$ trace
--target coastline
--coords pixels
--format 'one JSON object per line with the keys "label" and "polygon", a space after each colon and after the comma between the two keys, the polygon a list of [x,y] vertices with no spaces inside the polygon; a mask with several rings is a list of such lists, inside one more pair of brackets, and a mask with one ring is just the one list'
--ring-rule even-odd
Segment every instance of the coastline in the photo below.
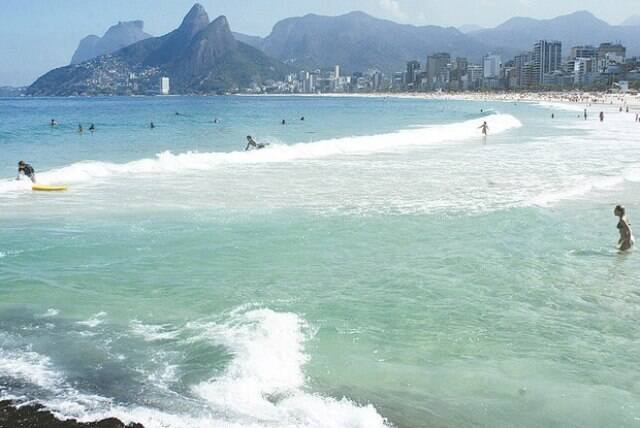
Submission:
{"label": "coastline", "polygon": [[234,96],[244,97],[257,96],[284,97],[309,97],[344,98],[348,97],[369,98],[386,98],[409,99],[467,101],[504,102],[542,103],[546,102],[585,106],[594,105],[624,106],[640,110],[640,95],[622,94],[610,94],[599,92],[530,92],[508,93],[495,92],[483,93],[472,92],[454,93],[437,92],[423,93],[399,92],[381,92],[379,93],[335,93],[313,94],[234,94]]}
{"label": "coastline", "polygon": [[26,404],[22,405],[8,400],[6,401],[0,401],[0,428],[102,428],[144,428],[143,425],[135,423],[125,424],[121,421],[115,418],[109,418],[98,421],[83,423],[73,419],[63,420],[58,418],[50,411],[43,406],[38,404]]}

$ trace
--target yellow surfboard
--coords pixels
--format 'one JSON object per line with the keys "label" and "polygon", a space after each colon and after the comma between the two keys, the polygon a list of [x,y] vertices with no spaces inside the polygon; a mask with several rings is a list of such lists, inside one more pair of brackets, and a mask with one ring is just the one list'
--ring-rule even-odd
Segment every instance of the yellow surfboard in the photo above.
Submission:
{"label": "yellow surfboard", "polygon": [[35,191],[43,191],[48,192],[65,191],[67,190],[67,186],[54,186],[46,185],[36,184],[32,186],[32,190]]}

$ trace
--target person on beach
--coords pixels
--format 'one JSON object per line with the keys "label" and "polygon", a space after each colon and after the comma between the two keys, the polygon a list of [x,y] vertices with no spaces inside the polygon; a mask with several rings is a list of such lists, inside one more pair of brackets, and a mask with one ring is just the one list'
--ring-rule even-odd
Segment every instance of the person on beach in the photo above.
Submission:
{"label": "person on beach", "polygon": [[478,128],[481,129],[482,134],[486,137],[488,134],[489,128],[487,123],[486,121]]}
{"label": "person on beach", "polygon": [[259,150],[265,148],[267,144],[259,143],[258,143],[254,140],[252,136],[247,136],[247,145],[244,151],[248,151],[252,149],[257,150]]}
{"label": "person on beach", "polygon": [[36,181],[34,168],[30,165],[26,163],[23,161],[19,161],[18,166],[18,175],[16,179],[18,181],[22,179],[22,176],[25,176],[31,179],[31,180],[34,184]]}
{"label": "person on beach", "polygon": [[604,120],[604,113],[602,110],[599,115],[600,121],[603,122]]}
{"label": "person on beach", "polygon": [[614,215],[620,218],[617,227],[620,234],[620,238],[618,242],[618,247],[620,251],[626,251],[632,248],[635,243],[635,239],[632,232],[628,219],[626,216],[626,211],[624,207],[620,205],[617,205],[614,210]]}

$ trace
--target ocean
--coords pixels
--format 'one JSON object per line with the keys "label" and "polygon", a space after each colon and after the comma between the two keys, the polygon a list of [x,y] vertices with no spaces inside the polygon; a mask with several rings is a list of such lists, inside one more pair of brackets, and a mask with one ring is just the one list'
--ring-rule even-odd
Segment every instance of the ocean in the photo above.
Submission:
{"label": "ocean", "polygon": [[[60,416],[89,421],[109,416],[141,423],[147,428],[262,427],[356,428],[640,427],[640,259],[636,252],[618,253],[615,204],[625,204],[632,224],[640,215],[640,128],[634,113],[620,113],[611,107],[589,106],[589,120],[582,119],[582,105],[357,97],[144,97],[130,98],[0,99],[0,398],[40,402]],[[18,160],[33,164],[39,183],[69,185],[65,193],[33,193],[27,181],[15,181]],[[269,147],[244,153],[247,134]],[[484,140],[478,128],[486,120],[490,135]],[[605,122],[595,117],[605,108]]]}

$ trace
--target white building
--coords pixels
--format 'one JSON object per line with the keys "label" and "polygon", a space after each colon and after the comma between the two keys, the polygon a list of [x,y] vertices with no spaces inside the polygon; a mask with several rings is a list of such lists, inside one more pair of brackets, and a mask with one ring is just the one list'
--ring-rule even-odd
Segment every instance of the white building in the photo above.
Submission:
{"label": "white building", "polygon": [[161,86],[160,91],[162,95],[168,95],[170,92],[170,79],[167,77],[162,77],[161,80]]}
{"label": "white building", "polygon": [[489,54],[484,57],[483,62],[483,76],[486,80],[486,78],[496,78],[500,76],[500,73],[502,66],[501,56],[497,55]]}

